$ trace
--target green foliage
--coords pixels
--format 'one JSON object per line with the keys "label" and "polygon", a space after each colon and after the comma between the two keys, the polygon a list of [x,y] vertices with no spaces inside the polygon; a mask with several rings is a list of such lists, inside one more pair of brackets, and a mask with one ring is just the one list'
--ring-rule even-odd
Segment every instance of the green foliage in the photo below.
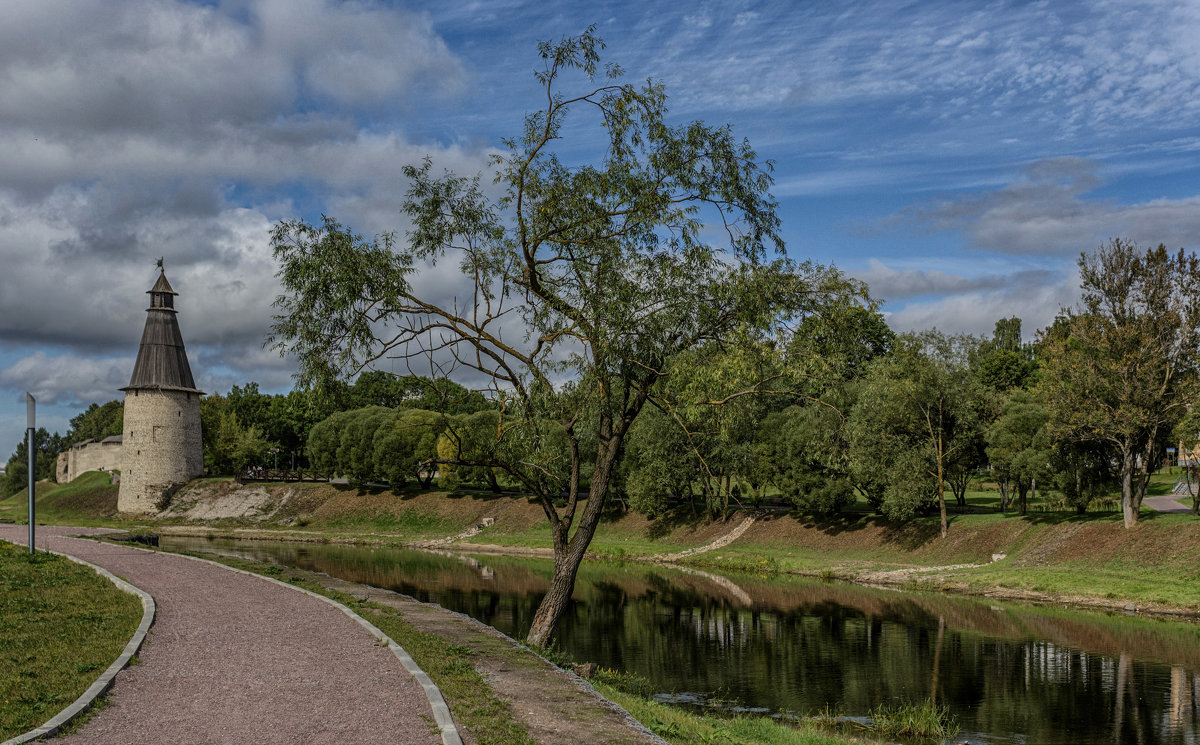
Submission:
{"label": "green foliage", "polygon": [[993,474],[1002,490],[1002,508],[1009,497],[1011,489],[1015,489],[1019,514],[1026,515],[1026,498],[1035,480],[1051,474],[1052,443],[1045,428],[1049,416],[1045,408],[1027,392],[1016,389],[1004,403],[1000,416],[987,430],[987,455],[993,468]]}
{"label": "green foliage", "polygon": [[899,520],[938,505],[942,512],[942,535],[947,531],[944,490],[955,474],[967,474],[979,464],[986,412],[981,405],[986,401],[967,364],[975,343],[970,337],[948,337],[935,331],[899,336],[891,355],[873,364],[848,423],[851,469],[856,478],[877,480],[883,483],[882,512]]}
{"label": "green foliage", "polygon": [[1003,393],[1016,388],[1026,389],[1032,385],[1036,377],[1037,363],[1033,346],[1021,343],[1021,319],[1016,316],[996,321],[993,337],[981,343],[973,356],[972,366],[981,383],[992,390]]}
{"label": "green foliage", "polygon": [[702,481],[703,476],[692,442],[683,426],[667,414],[657,409],[652,409],[643,413],[631,428],[627,441],[622,462],[628,504],[630,508],[653,518],[665,513],[672,497],[692,496],[692,484]]}
{"label": "green foliage", "polygon": [[1055,490],[1062,494],[1065,505],[1073,508],[1082,515],[1094,501],[1112,494],[1120,488],[1113,470],[1113,464],[1117,461],[1114,450],[1107,442],[1076,442],[1065,440],[1053,443],[1048,477]]}
{"label": "green foliage", "polygon": [[331,474],[339,474],[343,472],[338,455],[338,450],[341,443],[343,429],[353,416],[351,411],[336,412],[312,427],[307,444],[307,450],[312,467],[321,472]]}
{"label": "green foliage", "polygon": [[[42,427],[34,431],[35,480],[53,479],[56,471],[57,456],[64,448],[62,437],[56,433],[52,435]],[[5,474],[0,481],[0,494],[7,496],[26,490],[28,477],[28,454],[27,439],[23,437],[18,443],[13,454],[7,462]]]}
{"label": "green foliage", "polygon": [[500,457],[499,449],[505,433],[502,429],[502,414],[493,410],[484,410],[475,413],[450,417],[436,442],[436,450],[443,482],[449,487],[465,483],[482,484],[495,490],[499,489],[494,465]]}
{"label": "green foliage", "polygon": [[70,420],[70,429],[63,442],[64,449],[73,444],[90,439],[99,441],[111,436],[122,434],[123,418],[123,401],[113,400],[101,405],[94,403],[90,404],[87,409]]}
{"label": "green foliage", "polygon": [[1113,448],[1119,465],[1125,526],[1134,526],[1151,473],[1160,465],[1172,431],[1195,399],[1200,355],[1200,260],[1193,254],[1169,254],[1164,246],[1142,252],[1134,243],[1116,238],[1094,252],[1080,257],[1082,299],[1078,309],[1067,310],[1039,338],[1043,374],[1038,390],[1050,414],[1049,431],[1056,441],[1107,444]]}
{"label": "green foliage", "polygon": [[[779,337],[787,324],[818,311],[831,296],[859,296],[863,288],[831,269],[767,256],[782,249],[769,165],[763,166],[748,143],[734,137],[729,127],[669,123],[664,86],[651,80],[641,85],[622,82],[619,66],[600,66],[601,42],[590,27],[583,34],[538,46],[544,67],[535,74],[546,106],[526,117],[524,128],[492,162],[499,199],[482,190],[479,179],[436,173],[430,161],[404,168],[409,188],[403,208],[413,227],[404,242],[386,234],[369,241],[326,216],[319,226],[292,220],[276,225],[272,238],[282,288],[272,339],[277,350],[297,356],[302,384],[323,384],[357,375],[394,350],[404,360],[448,359],[486,380],[493,399],[502,403],[492,449],[480,451],[452,442],[458,454],[483,452],[473,467],[502,470],[537,496],[553,528],[557,560],[556,585],[534,623],[530,641],[545,644],[564,605],[551,598],[571,581],[600,519],[627,434],[649,399],[670,377],[680,356],[712,340]],[[452,257],[475,290],[467,302],[437,304],[412,278],[416,268]],[[568,124],[582,111],[594,116],[608,140],[595,162],[569,162]],[[576,512],[586,474],[590,493],[585,508]],[[709,235],[728,240],[723,247],[709,245]],[[518,333],[501,332],[519,323]]]}
{"label": "green foliage", "polygon": [[337,451],[339,460],[338,465],[341,472],[345,474],[352,485],[361,485],[375,481],[375,434],[384,426],[394,421],[397,415],[394,410],[379,406],[371,406],[353,411],[351,416],[344,422],[341,434],[341,440]]}
{"label": "green foliage", "polygon": [[202,403],[202,421],[205,467],[210,475],[226,475],[235,474],[251,467],[265,465],[271,445],[256,426],[243,426],[234,412],[226,408],[212,406],[206,422]]}
{"label": "green foliage", "polygon": [[841,385],[862,378],[873,361],[887,355],[895,342],[895,335],[872,302],[862,302],[855,298],[841,297],[822,313],[807,316],[795,330],[785,351],[789,372],[796,377],[795,387],[814,397],[824,397]]}
{"label": "green foliage", "polygon": [[814,404],[806,406],[793,406],[769,416],[763,422],[759,436],[768,454],[772,482],[799,510],[826,515],[837,512],[854,502],[854,490],[844,467],[844,450],[839,436],[843,423],[841,414],[831,406]]}
{"label": "green foliage", "polygon": [[447,425],[447,418],[440,414],[419,409],[409,409],[400,412],[396,418],[383,424],[375,434],[373,460],[376,479],[400,488],[408,478],[418,479],[427,489],[431,482],[436,468],[433,462],[438,456],[437,446],[438,440]]}

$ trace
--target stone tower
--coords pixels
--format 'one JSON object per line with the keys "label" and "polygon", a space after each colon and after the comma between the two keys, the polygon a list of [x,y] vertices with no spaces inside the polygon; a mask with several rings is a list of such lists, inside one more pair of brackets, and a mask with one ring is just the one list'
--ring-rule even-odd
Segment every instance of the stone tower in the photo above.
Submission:
{"label": "stone tower", "polygon": [[160,501],[185,483],[203,473],[203,463],[199,401],[203,393],[195,387],[172,301],[176,294],[162,272],[149,293],[151,301],[137,358],[129,385],[121,390],[125,391],[121,481],[118,496],[118,511],[125,513],[150,513],[158,511]]}

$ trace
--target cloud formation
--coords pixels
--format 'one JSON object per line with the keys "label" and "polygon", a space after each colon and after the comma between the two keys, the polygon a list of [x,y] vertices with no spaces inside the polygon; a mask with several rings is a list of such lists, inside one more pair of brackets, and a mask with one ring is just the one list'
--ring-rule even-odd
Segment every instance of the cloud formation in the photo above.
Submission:
{"label": "cloud formation", "polygon": [[474,171],[484,160],[483,152],[409,142],[400,129],[373,130],[362,123],[460,93],[467,81],[464,67],[433,29],[430,17],[371,0],[347,4],[328,0],[248,0],[211,6],[171,0],[122,2],[37,0],[8,4],[0,36],[0,231],[0,344],[19,352],[0,375],[0,386],[38,389],[48,404],[112,398],[127,379],[140,333],[155,258],[165,255],[168,275],[179,291],[180,324],[200,379],[223,387],[255,376],[274,386],[286,385],[290,364],[259,352],[279,290],[267,235],[275,220],[335,207],[343,220],[368,234],[397,227],[401,167],[431,151],[449,166]]}
{"label": "cloud formation", "polygon": [[1020,179],[999,189],[948,199],[911,209],[904,217],[932,231],[962,230],[975,248],[1004,254],[1077,256],[1080,252],[1092,250],[1109,238],[1119,236],[1152,246],[1162,243],[1171,248],[1196,248],[1200,232],[1200,195],[1179,199],[1162,198],[1124,205],[1115,200],[1090,197],[1090,193],[1103,185],[1095,163],[1081,158],[1067,157],[1034,162],[1025,168]]}

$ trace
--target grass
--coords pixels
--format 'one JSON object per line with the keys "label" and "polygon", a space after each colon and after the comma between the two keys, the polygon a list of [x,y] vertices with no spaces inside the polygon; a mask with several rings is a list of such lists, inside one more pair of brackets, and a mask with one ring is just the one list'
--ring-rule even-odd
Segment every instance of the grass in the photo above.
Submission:
{"label": "grass", "polygon": [[[74,525],[115,525],[129,522],[117,516],[116,508],[118,485],[112,484],[106,473],[90,472],[69,483],[61,485],[43,481],[35,485],[35,514],[38,524],[66,523]],[[28,503],[26,489],[0,500],[0,517],[27,523]]]}
{"label": "grass", "polygon": [[655,734],[675,745],[840,745],[859,741],[822,731],[816,724],[808,723],[788,724],[768,717],[754,716],[722,717],[698,714],[649,700],[623,691],[603,681],[594,681],[593,685],[600,694],[619,705]]}
{"label": "grass", "polygon": [[937,705],[927,700],[921,703],[892,705],[881,704],[871,710],[869,716],[870,722],[867,729],[874,735],[888,739],[901,738],[941,741],[954,737],[960,731],[957,723],[947,706]]}
{"label": "grass", "polygon": [[865,735],[873,739],[942,742],[957,734],[959,727],[948,707],[936,705],[927,700],[916,704],[880,705],[872,709],[866,723],[827,713],[798,718],[789,716],[777,718],[747,715],[724,716],[699,714],[660,704],[650,699],[655,689],[648,680],[637,674],[602,668],[591,679],[592,684],[608,698],[617,702],[656,734],[670,742],[685,745],[696,743],[764,743],[784,745],[859,742],[846,737]]}
{"label": "grass", "polygon": [[43,724],[81,695],[118,656],[139,625],[143,611],[140,601],[88,568],[42,551],[30,557],[25,548],[0,541],[0,740],[5,740]]}

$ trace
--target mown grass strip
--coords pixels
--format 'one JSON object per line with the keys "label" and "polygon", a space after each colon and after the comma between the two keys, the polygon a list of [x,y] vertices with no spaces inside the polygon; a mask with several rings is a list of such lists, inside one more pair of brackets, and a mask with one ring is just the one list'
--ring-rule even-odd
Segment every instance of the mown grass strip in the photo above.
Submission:
{"label": "mown grass strip", "polygon": [[122,591],[90,569],[55,555],[39,552],[30,556],[25,548],[0,541],[0,742],[38,727],[76,700],[119,655],[142,619],[142,606],[138,598]]}
{"label": "mown grass strip", "polygon": [[600,681],[592,681],[593,685],[600,694],[619,705],[650,730],[674,745],[825,745],[843,745],[864,741],[843,736],[827,734],[803,723],[795,725],[780,722],[772,718],[760,716],[742,716],[728,717],[706,716],[649,700],[617,689]]}

